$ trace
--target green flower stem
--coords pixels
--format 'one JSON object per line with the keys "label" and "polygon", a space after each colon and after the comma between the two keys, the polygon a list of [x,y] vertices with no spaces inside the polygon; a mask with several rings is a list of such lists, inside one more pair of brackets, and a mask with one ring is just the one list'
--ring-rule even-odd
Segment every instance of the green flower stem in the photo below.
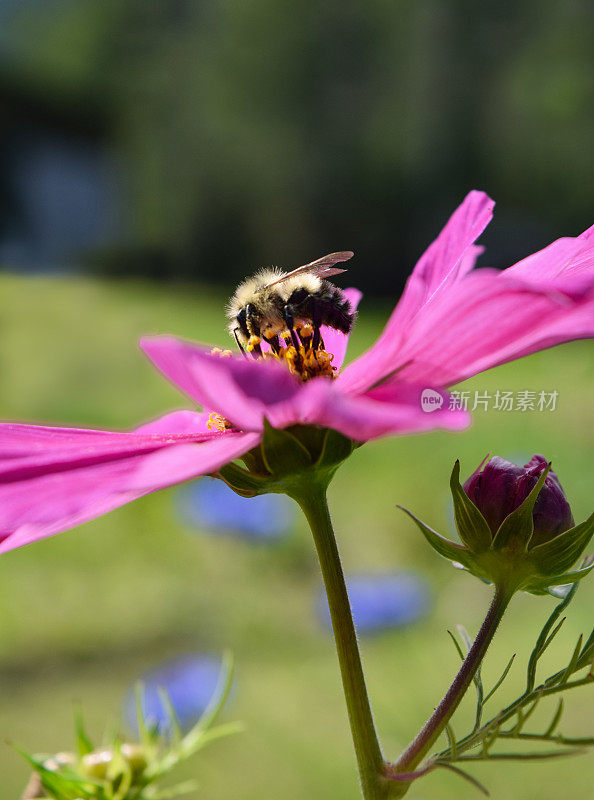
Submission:
{"label": "green flower stem", "polygon": [[375,728],[369,700],[347,591],[327,502],[325,486],[310,482],[301,490],[291,494],[303,510],[311,529],[318,555],[329,604],[347,708],[356,755],[364,800],[382,800],[391,796],[393,787],[384,778],[384,762]]}
{"label": "green flower stem", "polygon": [[[482,626],[459,671],[444,697],[422,729],[393,766],[392,770],[394,775],[411,772],[417,767],[445,728],[465,694],[477,671],[493,638],[513,593],[505,587],[499,585],[495,590],[494,596]],[[403,796],[410,787],[411,783],[400,783],[398,796]]]}

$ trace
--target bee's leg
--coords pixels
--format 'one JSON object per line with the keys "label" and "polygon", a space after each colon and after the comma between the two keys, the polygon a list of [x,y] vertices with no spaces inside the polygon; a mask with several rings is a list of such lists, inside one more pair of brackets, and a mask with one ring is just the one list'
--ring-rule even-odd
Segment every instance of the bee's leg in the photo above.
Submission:
{"label": "bee's leg", "polygon": [[237,344],[239,348],[242,353],[243,357],[247,359],[247,354],[246,354],[244,349],[240,342],[237,332],[238,328],[235,328],[233,332]]}
{"label": "bee's leg", "polygon": [[312,346],[314,351],[318,349],[320,345],[320,343],[324,349],[324,344],[321,335],[320,329],[322,320],[321,319],[321,311],[317,304],[314,301],[312,312],[312,322],[314,330]]}
{"label": "bee's leg", "polygon": [[293,310],[291,305],[285,305],[283,309],[283,314],[286,326],[290,334],[293,345],[299,354],[300,343],[296,332],[294,328],[294,323]]}
{"label": "bee's leg", "polygon": [[287,328],[290,334],[292,343],[296,352],[296,364],[298,365],[298,369],[301,369],[301,365],[300,342],[294,327],[293,307],[288,304],[283,307],[283,314]]}
{"label": "bee's leg", "polygon": [[270,338],[264,336],[265,341],[269,344],[271,348],[275,355],[277,355],[280,353],[281,347],[278,335],[275,335]]}

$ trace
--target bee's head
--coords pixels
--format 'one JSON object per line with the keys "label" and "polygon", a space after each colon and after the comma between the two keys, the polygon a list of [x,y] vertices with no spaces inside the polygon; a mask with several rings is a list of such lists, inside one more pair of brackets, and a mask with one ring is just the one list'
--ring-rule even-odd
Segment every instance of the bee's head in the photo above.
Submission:
{"label": "bee's head", "polygon": [[230,321],[229,330],[232,335],[238,334],[242,341],[247,342],[251,336],[260,336],[260,327],[261,315],[253,304],[249,303],[240,307],[234,315],[230,317]]}
{"label": "bee's head", "polygon": [[237,316],[237,322],[243,332],[244,332],[249,336],[254,336],[258,337],[261,335],[260,324],[262,320],[262,315],[256,306],[252,303],[248,303],[245,307],[241,309]]}
{"label": "bee's head", "polygon": [[239,311],[236,316],[236,320],[237,326],[242,334],[247,338],[249,334],[247,327],[247,307],[242,307]]}

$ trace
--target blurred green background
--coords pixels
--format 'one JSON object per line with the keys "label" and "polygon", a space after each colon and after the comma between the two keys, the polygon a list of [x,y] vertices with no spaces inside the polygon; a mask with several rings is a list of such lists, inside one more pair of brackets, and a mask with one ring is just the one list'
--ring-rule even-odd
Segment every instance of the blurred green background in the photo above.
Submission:
{"label": "blurred green background", "polygon": [[[484,188],[499,202],[496,220],[484,237],[482,264],[506,266],[561,235],[575,235],[592,222],[594,83],[593,24],[588,0],[482,3],[429,0],[303,3],[263,0],[0,0],[0,418],[125,429],[185,402],[148,364],[135,347],[140,334],[166,332],[224,345],[223,307],[236,281],[262,264],[296,265],[338,248],[356,250],[349,282],[367,291],[349,357],[364,350],[380,330],[415,260],[469,188]],[[124,695],[136,677],[167,658],[191,651],[233,649],[237,658],[237,690],[226,717],[245,721],[247,733],[215,745],[196,764],[204,799],[358,798],[354,763],[332,641],[313,615],[320,580],[308,532],[300,517],[289,540],[267,547],[192,534],[175,512],[175,493],[167,490],[71,532],[2,557],[0,567],[0,739],[47,752],[70,747],[72,701],[83,702],[94,734],[118,716]],[[475,378],[467,389],[559,391],[556,412],[476,412],[474,428],[464,434],[434,434],[375,443],[360,449],[338,473],[330,495],[347,571],[406,568],[422,572],[433,585],[434,610],[420,624],[362,641],[370,691],[387,753],[395,756],[431,711],[458,665],[445,630],[460,621],[474,631],[489,600],[486,588],[433,556],[394,504],[405,504],[442,531],[450,526],[447,481],[455,456],[468,474],[489,451],[519,460],[539,451],[552,458],[579,520],[591,511],[592,350],[577,342]],[[574,761],[477,769],[497,797],[509,800],[592,800],[594,765],[590,755]],[[553,601],[518,596],[484,670],[494,681],[514,650],[525,656]],[[590,630],[594,587],[585,583],[547,663],[559,665],[581,630]],[[417,800],[473,797],[475,791],[447,773],[428,777],[410,793]],[[27,767],[7,744],[0,747],[0,798],[16,799],[26,780]],[[566,732],[591,734],[593,700],[585,690],[568,700]],[[522,684],[519,666],[511,674],[502,701]],[[470,719],[470,709],[462,709],[457,731]]]}
{"label": "blurred green background", "polygon": [[[185,772],[197,772],[202,788],[196,798],[258,800],[265,798],[358,798],[357,783],[333,643],[313,614],[320,580],[310,536],[300,516],[293,535],[282,544],[255,547],[241,541],[192,534],[176,515],[173,489],[147,497],[74,531],[7,554],[0,559],[0,735],[36,751],[70,747],[72,702],[82,701],[95,736],[119,714],[124,696],[135,678],[168,657],[195,650],[218,651],[230,646],[237,658],[237,688],[225,718],[244,720],[247,732],[214,745]],[[556,412],[476,412],[474,427],[464,434],[439,433],[372,443],[358,450],[338,473],[329,494],[346,571],[405,568],[420,571],[431,583],[435,604],[430,615],[415,626],[363,640],[362,647],[378,724],[388,754],[396,755],[429,714],[457,668],[457,657],[445,631],[459,621],[475,632],[490,598],[487,587],[438,558],[394,505],[401,502],[441,531],[450,531],[448,479],[453,460],[458,456],[467,475],[489,451],[520,459],[539,451],[552,458],[579,521],[591,510],[592,365],[588,343],[572,343],[477,377],[464,387],[483,390],[559,390]],[[203,286],[173,288],[151,283],[1,276],[3,314],[0,353],[3,417],[123,428],[186,403],[150,366],[135,347],[140,333],[172,331],[184,336],[221,344],[226,341],[221,318],[225,294]],[[591,755],[542,765],[481,766],[476,772],[497,797],[515,800],[591,799],[594,765]],[[493,683],[514,651],[520,656],[499,699],[512,698],[523,680],[521,664],[553,604],[552,599],[517,596],[485,667],[486,683]],[[546,663],[554,669],[566,659],[579,632],[591,630],[594,584],[585,581]],[[411,794],[413,798],[473,798],[476,790],[446,773],[425,778]],[[369,344],[379,331],[389,308],[364,301],[351,343],[350,358]],[[28,771],[9,745],[0,746],[1,798],[16,798]],[[586,688],[570,695],[564,732],[591,735],[593,699]],[[470,720],[471,709],[464,708],[455,727],[461,733]],[[542,724],[553,708],[545,703],[534,724]]]}

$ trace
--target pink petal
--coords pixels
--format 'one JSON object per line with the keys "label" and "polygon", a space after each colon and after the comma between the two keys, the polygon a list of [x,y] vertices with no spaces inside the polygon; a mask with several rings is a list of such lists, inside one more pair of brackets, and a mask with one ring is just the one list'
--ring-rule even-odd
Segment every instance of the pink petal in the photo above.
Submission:
{"label": "pink petal", "polygon": [[379,389],[362,396],[347,395],[337,389],[335,382],[319,378],[305,384],[301,393],[291,401],[277,407],[268,416],[273,427],[283,428],[293,424],[316,425],[336,430],[358,441],[365,441],[390,434],[400,434],[425,431],[441,428],[460,430],[468,426],[471,417],[464,411],[448,411],[448,397],[446,392],[440,392],[444,402],[443,409],[429,413],[422,410],[421,395],[426,388],[407,385]]}
{"label": "pink petal", "polygon": [[525,258],[505,271],[504,275],[517,277],[527,280],[541,281],[549,278],[568,277],[573,278],[580,274],[592,276],[592,271],[594,267],[594,226],[575,238],[566,237],[556,240],[545,248]]}
{"label": "pink petal", "polygon": [[208,426],[209,413],[186,410],[179,410],[167,414],[157,419],[143,425],[135,429],[135,433],[160,434],[164,434],[174,432],[177,434],[189,434],[212,433]]}
{"label": "pink petal", "polygon": [[407,342],[399,354],[400,366],[393,379],[418,383],[426,381],[435,385],[451,385],[487,369],[541,349],[575,339],[594,336],[593,300],[582,294],[576,299],[561,291],[562,282],[557,281],[554,290],[538,289],[535,283],[527,283],[490,270],[481,270],[469,276],[452,291],[439,298],[431,307],[431,311],[416,320]]}
{"label": "pink petal", "polygon": [[[410,284],[423,288],[423,298],[416,308],[428,300],[443,284],[459,278],[461,270],[459,264],[466,251],[477,239],[492,219],[494,203],[485,193],[476,190],[470,192],[452,215],[436,239],[422,256],[412,272]],[[465,270],[473,265],[466,264]],[[406,291],[403,299],[406,305]]]}
{"label": "pink petal", "polygon": [[263,419],[268,406],[287,400],[299,391],[300,383],[280,364],[234,356],[223,358],[209,353],[198,345],[171,337],[164,336],[141,340],[141,347],[157,367],[176,385],[204,407],[215,410],[241,430],[248,431],[258,431],[262,429]]}
{"label": "pink petal", "polygon": [[413,316],[438,292],[442,291],[465,275],[474,265],[477,257],[482,251],[472,245],[492,219],[494,203],[485,193],[478,191],[471,191],[452,215],[436,239],[419,259],[408,281],[401,299],[385,329],[386,334],[390,333],[391,326],[398,320],[398,325],[402,325]]}
{"label": "pink petal", "polygon": [[[328,326],[321,326],[321,332],[326,351],[334,356],[332,364],[340,370],[343,365],[348,345],[350,334],[345,334],[335,329]],[[357,288],[348,288],[342,291],[351,304],[352,309],[356,310],[362,297],[362,293]]]}
{"label": "pink petal", "polygon": [[78,429],[49,427],[12,423],[0,423],[0,460],[22,457],[53,448],[60,449],[65,446],[84,446],[90,444],[117,439],[125,434],[89,429]]}
{"label": "pink petal", "polygon": [[[40,435],[41,454],[0,462],[0,553],[52,535],[92,519],[148,493],[200,475],[211,473],[258,444],[260,437],[256,434],[220,434],[204,437],[202,443],[189,444],[178,438],[171,444],[165,436],[142,436],[122,434],[118,438],[129,439],[127,446],[115,446],[115,438],[108,434],[114,445],[110,454],[109,447],[88,448],[86,453],[77,446],[63,453],[54,446],[44,453],[46,433]],[[151,450],[147,447],[146,440],[153,438],[154,444]]]}
{"label": "pink petal", "polygon": [[397,354],[406,336],[410,323],[426,306],[445,294],[462,279],[473,266],[479,251],[473,244],[492,218],[494,203],[484,192],[471,191],[450,218],[437,238],[420,258],[408,281],[401,299],[396,307],[378,340],[368,351],[348,366],[339,379],[344,391],[362,392],[374,385],[393,370]]}
{"label": "pink petal", "polygon": [[[594,299],[584,302],[575,304],[563,313],[543,320],[543,324],[527,331],[524,336],[520,337],[505,350],[499,352],[498,359],[495,364],[491,364],[476,371],[479,371],[520,358],[563,343],[580,339],[592,338],[594,334]],[[486,361],[490,362],[492,358],[488,357]]]}
{"label": "pink petal", "polygon": [[7,423],[0,423],[0,471],[6,468],[7,459],[48,456],[54,453],[66,458],[68,454],[78,453],[90,457],[96,453],[130,452],[141,449],[153,449],[159,445],[203,441],[217,435],[206,427],[208,415],[187,411],[178,411],[166,415],[140,427],[133,432],[119,432],[91,429],[82,429]]}

